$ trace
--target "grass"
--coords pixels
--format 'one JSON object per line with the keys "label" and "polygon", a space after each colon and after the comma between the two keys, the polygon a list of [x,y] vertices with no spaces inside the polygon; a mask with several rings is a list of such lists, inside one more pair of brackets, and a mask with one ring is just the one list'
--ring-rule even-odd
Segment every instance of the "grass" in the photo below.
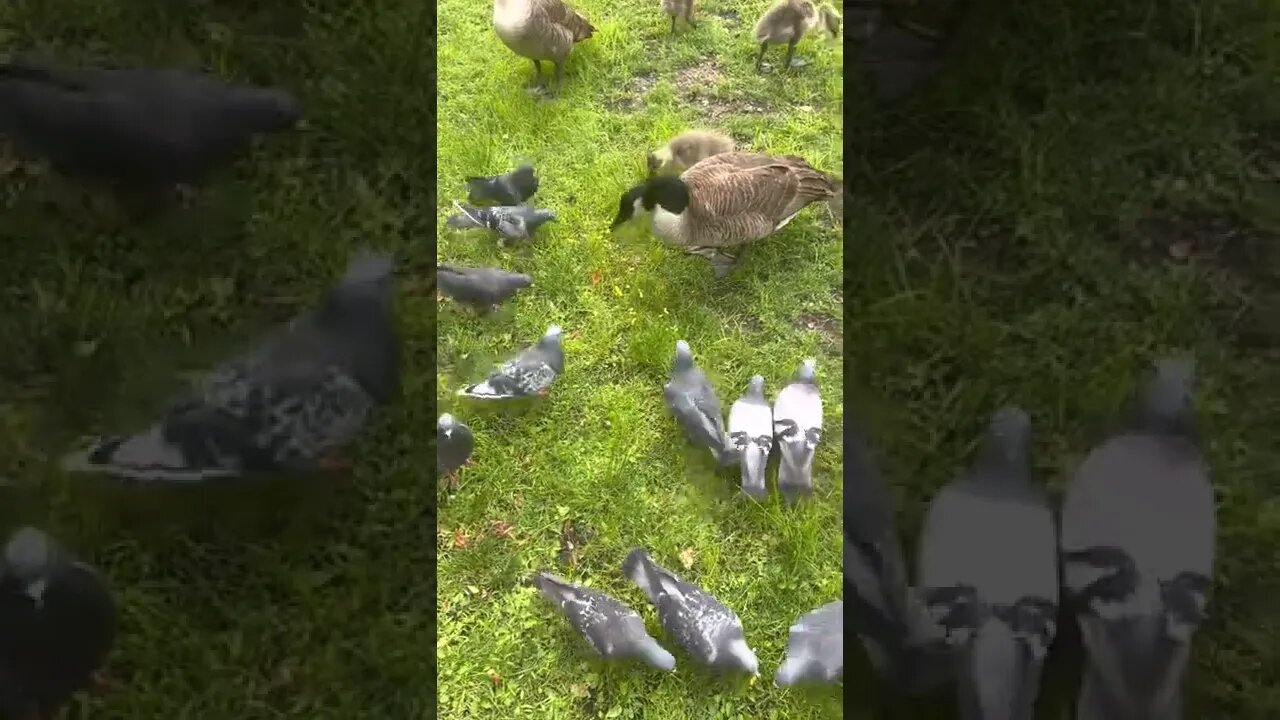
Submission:
{"label": "grass", "polygon": [[[664,247],[641,222],[609,234],[620,195],[645,175],[644,155],[682,130],[706,125],[733,134],[746,148],[801,155],[820,168],[841,172],[841,44],[811,40],[800,48],[814,63],[787,81],[752,71],[754,45],[745,36],[766,2],[707,3],[697,29],[672,35],[656,3],[572,2],[597,27],[595,36],[574,48],[561,97],[547,101],[524,92],[533,64],[510,53],[492,31],[490,3],[441,2],[439,36],[439,260],[531,273],[536,281],[495,318],[476,320],[452,304],[440,306],[438,402],[473,428],[477,438],[476,465],[463,471],[456,494],[441,488],[439,567],[439,711],[442,718],[497,717],[589,718],[836,717],[840,708],[839,689],[777,690],[769,682],[784,652],[787,629],[797,616],[840,595],[838,444],[829,442],[819,450],[815,500],[799,510],[737,498],[733,473],[716,475],[706,454],[690,448],[663,405],[662,394],[676,340],[687,339],[728,409],[754,373],[764,374],[772,397],[806,357],[817,357],[826,406],[826,437],[841,437],[841,241],[820,204],[751,250],[738,271],[717,282],[707,261]],[[739,614],[762,663],[762,681],[751,687],[744,675],[716,676],[679,653],[674,676],[630,666],[606,666],[526,583],[531,572],[544,568],[606,591],[638,609],[661,639],[654,611],[620,573],[621,559],[633,545],[647,546],[657,561],[709,589]],[[500,248],[485,233],[446,231],[443,221],[465,197],[464,176],[506,172],[520,162],[532,162],[542,178],[534,203],[560,214],[529,244]],[[508,412],[453,397],[458,386],[481,379],[494,363],[537,339],[552,322],[565,327],[566,370],[545,402]],[[587,537],[573,558],[559,556],[566,523]]]}

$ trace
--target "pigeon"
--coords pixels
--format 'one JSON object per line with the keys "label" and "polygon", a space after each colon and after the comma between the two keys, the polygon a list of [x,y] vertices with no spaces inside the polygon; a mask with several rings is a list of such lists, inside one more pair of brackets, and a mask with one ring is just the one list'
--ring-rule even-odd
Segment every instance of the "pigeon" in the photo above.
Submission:
{"label": "pigeon", "polygon": [[762,501],[767,495],[765,480],[765,470],[773,443],[772,411],[764,395],[764,378],[758,374],[751,378],[745,394],[734,402],[730,409],[728,425],[729,440],[741,463],[741,492]]}
{"label": "pigeon", "polygon": [[823,411],[822,402],[816,382],[816,359],[806,359],[792,382],[783,388],[776,399],[773,410],[773,425],[780,452],[780,463],[778,469],[778,488],[785,498],[792,501],[812,492],[812,469],[815,450],[821,438]]}
{"label": "pigeon", "polygon": [[726,446],[726,438],[721,403],[705,374],[695,365],[690,347],[686,341],[680,339],[676,345],[676,353],[671,367],[669,382],[664,385],[664,397],[668,408],[684,428],[689,439],[697,445],[708,448],[720,466],[730,466],[736,459],[736,453]]}
{"label": "pigeon", "polygon": [[460,212],[447,218],[445,226],[455,229],[467,229],[486,228],[498,233],[500,243],[506,240],[526,240],[542,225],[556,219],[555,212],[545,209],[538,209],[523,205],[484,207],[476,207],[468,205],[458,205]]}
{"label": "pigeon", "polygon": [[59,69],[29,59],[0,63],[0,132],[14,140],[19,149],[47,159],[63,175],[115,181],[142,188],[198,184],[214,169],[229,162],[248,147],[252,135],[280,132],[296,127],[303,117],[297,99],[281,89],[229,85],[214,76],[177,69]]}
{"label": "pigeon", "polygon": [[76,692],[102,688],[105,663],[115,641],[119,611],[110,589],[98,571],[59,548],[47,534],[33,527],[23,527],[11,536],[0,559],[0,716],[24,719],[52,717]]}
{"label": "pigeon", "polygon": [[534,280],[528,275],[508,272],[499,268],[487,267],[466,267],[447,264],[442,264],[437,267],[437,278],[438,286],[442,294],[480,310],[497,310],[501,304],[512,297],[521,289],[531,286]]}
{"label": "pigeon", "polygon": [[657,609],[662,626],[691,655],[702,664],[717,668],[746,671],[755,677],[759,674],[757,657],[746,641],[741,621],[735,613],[706,591],[681,579],[669,571],[655,564],[643,548],[633,548],[623,561],[622,572],[637,585]]}
{"label": "pigeon", "polygon": [[967,473],[944,488],[931,501],[921,533],[918,582],[931,614],[940,621],[956,654],[957,695],[962,719],[1007,718],[1011,720],[1032,720],[1043,662],[1056,633],[1059,589],[1056,523],[1044,489],[1032,482],[1030,462],[1030,421],[1026,413],[1017,407],[1005,407],[993,414],[977,462]]}
{"label": "pigeon", "polygon": [[469,202],[476,205],[489,204],[504,206],[518,206],[538,192],[540,182],[533,167],[529,165],[521,165],[511,172],[504,175],[490,176],[471,176],[464,179],[467,187]]}
{"label": "pigeon", "polygon": [[799,682],[834,683],[843,677],[843,600],[838,600],[822,606],[799,617],[789,630],[788,645],[785,658],[775,674],[775,687],[787,687]]}
{"label": "pigeon", "polygon": [[391,303],[394,262],[389,255],[362,250],[351,257],[344,277],[316,305],[266,337],[248,351],[214,369],[200,387],[174,400],[158,423],[135,436],[107,438],[63,459],[63,467],[70,472],[100,472],[140,482],[193,483],[218,479],[350,468],[348,448],[369,420],[375,406],[389,402],[400,390],[400,350]]}
{"label": "pigeon", "polygon": [[545,396],[553,383],[564,368],[564,356],[561,343],[562,328],[556,324],[548,327],[545,333],[538,343],[526,349],[491,373],[486,380],[460,389],[456,394],[479,399],[509,399],[532,396]]}
{"label": "pigeon", "polygon": [[467,464],[474,449],[475,440],[470,428],[465,424],[457,420],[448,412],[439,417],[437,429],[436,456],[437,474],[450,481],[457,470]]}
{"label": "pigeon", "polygon": [[641,615],[618,600],[604,593],[571,582],[548,572],[538,572],[534,579],[534,584],[545,599],[553,604],[585,638],[595,652],[606,660],[636,658],[657,669],[670,672],[675,670],[675,658],[648,633]]}
{"label": "pigeon", "polygon": [[872,455],[863,431],[853,422],[847,420],[844,441],[844,599],[850,606],[848,616],[874,667],[899,691],[916,696],[940,689],[952,676],[952,655],[942,628],[930,618],[918,590],[908,585],[908,573],[895,522],[891,496]]}
{"label": "pigeon", "polygon": [[1214,569],[1216,525],[1214,495],[1206,464],[1198,445],[1193,418],[1194,360],[1172,356],[1156,361],[1154,373],[1136,399],[1136,414],[1126,430],[1093,449],[1078,468],[1064,495],[1061,524],[1061,545],[1065,591],[1080,628],[1087,658],[1078,704],[1078,718],[1140,718],[1144,720],[1170,720],[1182,717],[1182,687],[1190,657],[1193,635],[1205,618]]}

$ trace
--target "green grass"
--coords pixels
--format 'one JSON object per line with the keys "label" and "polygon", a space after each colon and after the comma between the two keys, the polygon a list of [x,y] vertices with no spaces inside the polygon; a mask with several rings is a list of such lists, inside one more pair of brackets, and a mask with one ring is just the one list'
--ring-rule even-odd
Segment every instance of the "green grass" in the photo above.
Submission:
{"label": "green grass", "polygon": [[[681,130],[704,126],[735,134],[746,148],[801,155],[820,168],[841,172],[841,44],[811,40],[800,48],[814,62],[788,81],[752,71],[753,45],[745,34],[766,3],[707,3],[698,28],[672,36],[657,3],[573,2],[598,30],[574,50],[561,97],[546,101],[524,92],[534,67],[508,51],[492,31],[490,3],[441,2],[439,40],[439,260],[529,272],[536,281],[495,318],[477,320],[453,305],[441,305],[438,341],[439,405],[470,425],[478,438],[475,459],[452,498],[441,489],[439,571],[439,709],[441,718],[502,717],[588,718],[837,717],[839,688],[778,690],[770,684],[795,617],[840,596],[838,441],[820,446],[813,502],[790,510],[775,497],[762,504],[737,496],[735,474],[716,475],[706,454],[690,448],[663,404],[662,393],[676,339],[687,338],[727,409],[755,372],[765,376],[771,398],[807,356],[818,357],[828,438],[838,440],[841,426],[841,240],[820,204],[805,212],[782,232],[755,245],[736,272],[716,282],[706,261],[663,246],[642,222],[609,234],[620,194],[644,177],[644,156]],[[531,572],[544,568],[608,592],[641,611],[655,636],[663,638],[654,610],[620,573],[621,559],[636,544],[650,549],[657,561],[709,589],[739,614],[761,662],[762,681],[751,687],[744,675],[716,676],[679,653],[674,676],[631,665],[607,667],[526,583]],[[501,248],[485,233],[448,231],[442,222],[465,197],[464,175],[504,173],[523,161],[534,163],[542,180],[534,203],[560,215],[527,245]],[[453,398],[457,387],[482,378],[495,362],[532,342],[553,322],[565,327],[566,370],[543,403],[513,412]],[[558,558],[564,522],[588,528],[590,538],[567,565]],[[714,14],[730,11],[749,23],[730,25]],[[509,539],[492,530],[496,521],[513,527]],[[678,556],[693,551],[688,570]]]}

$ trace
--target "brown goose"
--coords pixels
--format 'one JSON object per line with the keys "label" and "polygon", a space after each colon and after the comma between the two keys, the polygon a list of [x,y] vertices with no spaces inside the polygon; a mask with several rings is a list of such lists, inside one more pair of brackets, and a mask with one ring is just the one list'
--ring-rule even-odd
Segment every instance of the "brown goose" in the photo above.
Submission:
{"label": "brown goose", "polygon": [[795,47],[805,35],[818,29],[819,21],[830,32],[833,38],[838,36],[841,17],[828,3],[817,7],[811,0],[779,0],[760,17],[754,31],[755,40],[760,43],[760,51],[757,57],[756,70],[761,70],[764,53],[769,45],[788,43],[787,52],[783,69],[791,68]]}
{"label": "brown goose", "polygon": [[701,160],[714,155],[734,151],[737,147],[732,139],[719,133],[702,130],[690,130],[673,137],[666,145],[646,157],[650,176],[662,173],[680,174]]}
{"label": "brown goose", "polygon": [[494,0],[493,21],[495,32],[505,45],[518,55],[532,60],[535,68],[535,85],[542,85],[542,60],[554,63],[557,89],[563,81],[564,67],[573,45],[591,37],[596,29],[584,17],[560,0]]}
{"label": "brown goose", "polygon": [[671,17],[671,34],[675,33],[678,18],[683,17],[690,28],[697,27],[693,19],[694,4],[694,0],[661,0],[661,7],[664,13]]}
{"label": "brown goose", "polygon": [[737,249],[753,241],[766,237],[784,226],[810,203],[827,200],[842,191],[842,181],[814,168],[802,158],[791,155],[771,155],[743,152],[731,152],[712,156],[699,162],[678,177],[658,176],[632,188],[622,195],[611,229],[616,229],[642,211],[652,212],[652,230],[666,242],[710,259],[717,277],[725,275],[737,261]]}

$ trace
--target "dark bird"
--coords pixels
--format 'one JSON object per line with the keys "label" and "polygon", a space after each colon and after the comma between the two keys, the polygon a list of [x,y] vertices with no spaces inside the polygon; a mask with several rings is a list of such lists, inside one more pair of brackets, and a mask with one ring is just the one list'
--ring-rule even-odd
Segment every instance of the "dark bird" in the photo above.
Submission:
{"label": "dark bird", "polygon": [[932,616],[940,619],[959,663],[955,675],[961,720],[1032,720],[1044,660],[1056,634],[1059,588],[1056,523],[1044,489],[1032,482],[1030,462],[1030,420],[1021,409],[1010,407],[993,414],[977,463],[969,472],[942,489],[930,503],[921,534],[918,582]]}
{"label": "dark bird", "polygon": [[843,601],[838,600],[822,606],[799,617],[789,630],[786,655],[775,675],[775,686],[786,687],[800,682],[831,683],[840,680],[843,676]]}
{"label": "dark bird", "polygon": [[476,205],[492,204],[502,206],[518,206],[538,192],[540,181],[533,167],[526,164],[518,167],[509,173],[495,176],[469,176],[463,179],[467,186],[469,202]]}
{"label": "dark bird", "polygon": [[156,190],[177,185],[196,186],[213,170],[226,164],[247,149],[252,135],[290,130],[302,120],[297,99],[281,89],[230,85],[210,75],[175,69],[60,69],[25,59],[0,64],[0,133],[9,136],[21,151],[48,159],[54,169],[67,176],[118,182],[139,189]]}
{"label": "dark bird", "polygon": [[547,572],[538,572],[533,583],[544,599],[553,604],[557,609],[587,641],[595,652],[606,660],[634,658],[663,671],[674,671],[676,659],[648,633],[643,620],[637,612],[605,593],[576,584]]}
{"label": "dark bird", "polygon": [[437,462],[437,474],[450,482],[456,471],[469,462],[475,443],[474,437],[469,427],[464,423],[455,419],[450,413],[440,415],[438,422],[436,448]]}
{"label": "dark bird", "polygon": [[508,272],[499,268],[489,267],[466,267],[448,264],[440,264],[437,268],[437,284],[441,294],[479,310],[496,310],[519,291],[532,285],[533,281],[529,275]]}
{"label": "dark bird", "polygon": [[548,327],[542,338],[534,345],[525,349],[492,372],[485,381],[461,388],[456,394],[479,399],[512,399],[522,397],[546,395],[557,377],[564,369],[564,355],[562,345],[562,327],[555,325]]}
{"label": "dark bird", "polygon": [[859,636],[873,665],[899,691],[911,694],[932,693],[952,677],[952,654],[947,644],[943,628],[931,619],[919,594],[909,583],[909,575],[896,526],[892,499],[862,431],[853,421],[847,420],[844,442],[844,598],[851,627]]}
{"label": "dark bird", "polygon": [[63,460],[65,469],[82,472],[101,472],[133,480],[190,483],[237,476],[347,469],[352,462],[346,450],[369,421],[375,406],[389,402],[400,390],[400,350],[392,308],[393,259],[388,255],[361,251],[351,257],[344,277],[316,305],[287,325],[267,335],[254,348],[215,369],[198,389],[173,401],[161,420],[139,435],[106,439]]}
{"label": "dark bird", "polygon": [[541,226],[556,219],[555,212],[545,209],[538,209],[523,205],[487,207],[477,207],[465,205],[459,205],[460,212],[451,216],[446,219],[446,226],[453,229],[474,229],[485,228],[498,233],[500,243],[505,240],[526,240]]}
{"label": "dark bird", "polygon": [[0,562],[0,716],[19,720],[52,718],[77,692],[102,687],[101,677],[117,631],[117,605],[107,584],[95,569],[71,556],[43,532],[30,526],[19,530],[9,539]]}
{"label": "dark bird", "polygon": [[1091,719],[1176,720],[1182,717],[1182,688],[1190,659],[1194,634],[1204,620],[1214,571],[1216,534],[1214,494],[1206,463],[1198,446],[1193,417],[1194,362],[1188,358],[1166,358],[1156,362],[1154,375],[1136,397],[1136,413],[1128,428],[1092,450],[1077,470],[1066,491],[1062,508],[1061,550],[1067,596],[1081,631],[1087,658],[1078,704],[1078,717]]}
{"label": "dark bird", "polygon": [[706,375],[694,362],[690,346],[683,339],[677,342],[668,382],[664,386],[664,397],[667,407],[683,428],[688,438],[696,445],[707,448],[720,466],[730,466],[737,458],[736,453],[728,446],[721,403]]}
{"label": "dark bird", "polygon": [[662,626],[687,652],[702,664],[717,668],[744,671],[758,677],[758,660],[753,650],[748,646],[741,621],[736,614],[708,592],[682,579],[656,564],[643,548],[633,548],[626,557],[622,566],[623,574],[633,581],[657,609]]}

